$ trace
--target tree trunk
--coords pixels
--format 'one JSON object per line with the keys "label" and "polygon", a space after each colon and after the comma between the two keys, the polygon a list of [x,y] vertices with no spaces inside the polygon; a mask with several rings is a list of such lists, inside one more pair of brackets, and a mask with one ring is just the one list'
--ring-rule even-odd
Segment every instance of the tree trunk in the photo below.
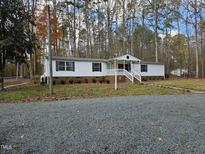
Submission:
{"label": "tree trunk", "polygon": [[187,39],[187,43],[188,57],[188,63],[187,61],[188,65],[188,67],[187,65],[188,69],[188,74],[189,78],[191,75],[190,70],[191,58],[190,45],[190,38],[188,28],[188,20],[187,18],[185,22],[186,26],[185,24],[186,28]]}
{"label": "tree trunk", "polygon": [[155,42],[155,62],[158,62],[158,15],[157,4],[157,0],[154,0],[154,23],[155,21],[154,25],[154,29],[155,35],[154,34]]}
{"label": "tree trunk", "polygon": [[201,74],[204,79],[204,60],[203,47],[203,31],[200,30],[200,51],[202,56],[201,57]]}
{"label": "tree trunk", "polygon": [[74,55],[77,56],[76,49],[76,0],[74,0],[74,30],[73,28],[74,32]]}
{"label": "tree trunk", "polygon": [[122,52],[124,55],[125,51],[125,38],[126,32],[125,21],[126,23],[125,18],[125,0],[123,0],[123,36],[122,40],[123,38],[122,43]]}
{"label": "tree trunk", "polygon": [[30,51],[30,69],[29,67],[30,73],[30,80],[34,79],[33,78],[33,64],[32,57],[32,53]]}
{"label": "tree trunk", "polygon": [[[204,77],[204,54],[203,43],[203,39],[204,25],[204,20],[202,14],[202,8],[200,7],[200,45],[201,59],[201,74],[203,79]],[[201,6],[203,4],[202,0],[201,0],[200,5]]]}
{"label": "tree trunk", "polygon": [[135,13],[136,11],[135,8],[132,16],[131,30],[131,45],[130,50],[132,51],[130,51],[132,55],[134,55],[133,46],[134,42],[133,38],[134,30],[134,25]]}
{"label": "tree trunk", "polygon": [[20,67],[20,78],[22,79],[24,76],[23,70],[24,66],[24,64],[21,64]]}
{"label": "tree trunk", "polygon": [[142,14],[142,26],[141,39],[140,53],[140,58],[143,59],[144,45],[144,36],[145,22],[145,12],[143,7]]}
{"label": "tree trunk", "polygon": [[169,66],[169,62],[168,49],[167,36],[168,38],[168,30],[166,26],[166,30],[165,34],[166,32],[165,37],[165,46],[164,50],[165,54],[165,66],[166,68],[165,69],[166,75],[169,75],[170,71],[170,68],[167,66]]}
{"label": "tree trunk", "polygon": [[108,52],[107,50],[108,54],[106,58],[111,58],[111,30],[110,17],[110,10],[108,5],[107,8],[107,24],[108,38]]}
{"label": "tree trunk", "polygon": [[[178,52],[179,56],[180,68],[180,77],[182,73],[182,68],[183,70],[182,66],[183,68],[182,63],[182,53],[180,53],[180,44],[178,44]],[[180,29],[179,20],[179,16],[177,19],[177,32],[178,30],[177,40],[180,41],[180,35],[179,37],[180,33]],[[184,60],[185,60],[185,59],[184,58]]]}
{"label": "tree trunk", "polygon": [[4,81],[3,76],[4,78],[4,73],[3,60],[3,53],[0,53],[0,90],[1,92],[4,88]]}
{"label": "tree trunk", "polygon": [[19,62],[16,62],[16,80],[20,79],[19,78]]}
{"label": "tree trunk", "polygon": [[[197,24],[197,7],[195,6],[194,11],[195,21],[194,25],[195,35],[195,43],[196,43],[195,47],[196,45],[195,50],[196,65],[196,76],[194,77],[198,78],[199,76],[199,62],[198,47],[198,35],[197,37],[198,33],[197,29],[198,31]],[[195,4],[196,6],[197,4],[197,0],[195,0]]]}

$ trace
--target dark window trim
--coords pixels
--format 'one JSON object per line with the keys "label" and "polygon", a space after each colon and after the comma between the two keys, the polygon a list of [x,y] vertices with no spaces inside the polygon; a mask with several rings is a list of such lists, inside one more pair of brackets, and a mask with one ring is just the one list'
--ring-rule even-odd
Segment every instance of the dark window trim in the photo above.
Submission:
{"label": "dark window trim", "polygon": [[[65,71],[67,71],[72,72],[70,71],[75,72],[75,62],[73,61],[65,61],[66,65],[65,63],[66,66]],[[72,70],[67,70],[67,62],[69,63],[73,63],[72,66],[73,64]]]}
{"label": "dark window trim", "polygon": [[146,64],[141,64],[141,72],[148,72],[148,65]]}
{"label": "dark window trim", "polygon": [[[98,62],[93,62],[92,65],[92,72],[102,72],[102,63]],[[96,64],[101,64],[98,66],[100,66],[99,70],[94,70],[97,69],[93,66]]]}
{"label": "dark window trim", "polygon": [[[56,63],[56,71],[65,71],[72,72],[70,71],[74,72],[75,70],[75,62],[73,61],[67,61],[57,60]],[[73,63],[73,67],[72,70],[67,70],[67,62],[69,62]],[[64,63],[64,70],[59,70],[59,63],[62,62]]]}

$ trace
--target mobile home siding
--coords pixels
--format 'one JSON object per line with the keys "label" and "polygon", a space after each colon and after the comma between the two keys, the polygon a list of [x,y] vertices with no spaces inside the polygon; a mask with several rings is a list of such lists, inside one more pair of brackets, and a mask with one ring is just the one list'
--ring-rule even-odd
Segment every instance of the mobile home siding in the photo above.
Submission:
{"label": "mobile home siding", "polygon": [[151,64],[147,64],[148,69],[147,67],[148,71],[146,72],[141,72],[141,75],[144,76],[164,76],[165,70],[164,65],[159,65]]}
{"label": "mobile home siding", "polygon": [[94,62],[84,61],[74,61],[75,65],[74,63],[75,68],[74,71],[56,71],[56,60],[54,60],[52,64],[53,68],[53,76],[56,77],[83,77],[102,76],[106,75],[106,63],[104,62],[100,62],[102,65],[102,71],[100,72],[93,72],[92,69],[92,63]]}

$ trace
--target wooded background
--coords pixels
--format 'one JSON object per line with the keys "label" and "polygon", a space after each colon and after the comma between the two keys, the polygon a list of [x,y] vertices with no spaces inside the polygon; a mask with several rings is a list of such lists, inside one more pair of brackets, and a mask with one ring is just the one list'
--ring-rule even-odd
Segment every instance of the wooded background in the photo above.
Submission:
{"label": "wooded background", "polygon": [[47,23],[48,17],[47,6],[50,5],[51,9],[52,50],[53,55],[60,56],[98,58],[110,58],[128,53],[141,59],[147,61],[153,61],[163,63],[166,67],[166,73],[168,76],[173,69],[188,69],[188,76],[193,77],[204,77],[205,39],[205,21],[204,23],[205,4],[204,0],[53,0],[49,1],[35,0],[0,0],[0,57],[0,76],[11,76],[16,75],[27,76],[40,75],[42,72],[42,64],[43,60],[47,54]]}

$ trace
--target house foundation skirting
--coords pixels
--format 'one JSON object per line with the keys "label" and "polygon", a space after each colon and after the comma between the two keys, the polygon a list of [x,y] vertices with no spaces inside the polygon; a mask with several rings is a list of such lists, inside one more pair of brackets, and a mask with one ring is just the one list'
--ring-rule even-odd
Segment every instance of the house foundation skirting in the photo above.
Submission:
{"label": "house foundation skirting", "polygon": [[[72,84],[89,83],[100,83],[113,84],[115,81],[115,76],[102,76],[100,77],[53,77],[53,84]],[[161,80],[165,78],[162,76],[143,76],[142,79],[142,81],[153,80]],[[125,82],[130,83],[132,82],[125,76],[123,75],[118,75],[117,78],[118,82],[121,83]],[[47,78],[45,78],[44,83],[47,83]],[[138,83],[139,81],[138,82],[135,78],[135,83]]]}
{"label": "house foundation skirting", "polygon": [[142,81],[155,80],[163,80],[164,78],[164,76],[142,76]]}
{"label": "house foundation skirting", "polygon": [[[101,77],[54,77],[53,79],[53,83],[56,84],[73,84],[88,83],[105,83],[107,84],[114,83],[114,76],[103,76]],[[118,76],[118,82],[129,82],[129,80],[124,76]]]}

